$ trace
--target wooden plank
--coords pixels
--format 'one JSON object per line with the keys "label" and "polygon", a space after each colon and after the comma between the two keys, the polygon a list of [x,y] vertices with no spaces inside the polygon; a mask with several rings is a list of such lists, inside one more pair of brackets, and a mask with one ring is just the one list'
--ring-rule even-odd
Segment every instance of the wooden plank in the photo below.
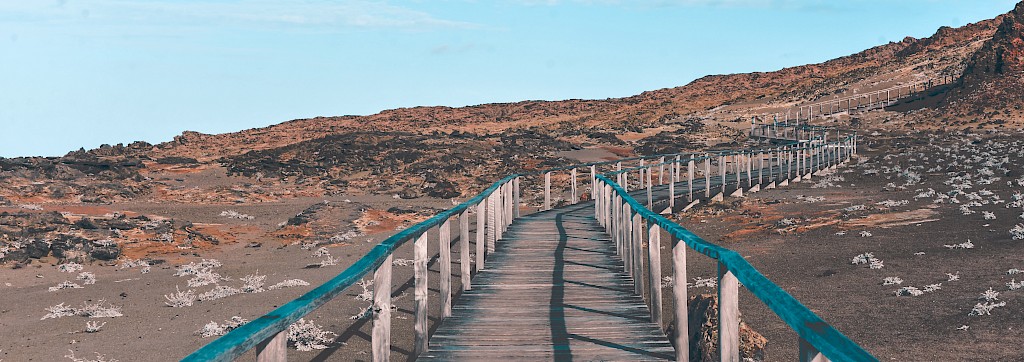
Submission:
{"label": "wooden plank", "polygon": [[450,225],[450,219],[446,219],[439,227],[439,270],[440,274],[439,287],[441,302],[440,310],[441,318],[446,318],[451,316],[452,301],[451,280],[452,273],[451,270],[451,253],[450,246],[452,239]]}
{"label": "wooden plank", "polygon": [[278,333],[271,338],[260,343],[256,346],[257,362],[283,362],[287,361],[287,330]]}
{"label": "wooden plank", "polygon": [[662,324],[662,302],[661,271],[661,258],[660,241],[661,231],[658,225],[651,223],[648,229],[648,273],[649,277],[648,282],[651,298],[651,321],[660,327]]}
{"label": "wooden plank", "polygon": [[413,355],[417,356],[428,349],[428,265],[429,257],[427,249],[427,234],[423,233],[418,236],[414,243],[414,272],[415,284],[414,288],[415,308],[415,322],[414,326],[415,336],[414,350]]}
{"label": "wooden plank", "polygon": [[687,246],[674,236],[670,236],[672,243],[673,279],[674,283],[673,290],[673,310],[675,331],[674,342],[676,353],[676,360],[685,362],[689,359],[688,322],[688,299],[686,283],[688,279],[687,274],[686,258]]}
{"label": "wooden plank", "polygon": [[471,272],[470,246],[469,239],[469,210],[467,209],[459,216],[460,226],[460,239],[459,243],[460,249],[460,273],[462,289],[467,291],[472,289]]}
{"label": "wooden plank", "polygon": [[372,349],[373,362],[384,362],[389,361],[390,357],[391,321],[391,286],[392,264],[393,256],[389,255],[383,264],[374,272],[374,302],[373,323],[371,339]]}
{"label": "wooden plank", "polygon": [[476,216],[477,214],[476,223],[476,271],[479,272],[484,269],[485,263],[485,245],[486,223],[485,218],[486,212],[485,203],[482,201],[476,205]]}
{"label": "wooden plank", "polygon": [[724,362],[739,362],[740,358],[739,347],[739,320],[738,297],[738,281],[733,273],[728,269],[727,265],[720,261],[718,265],[719,323],[719,344],[721,359]]}

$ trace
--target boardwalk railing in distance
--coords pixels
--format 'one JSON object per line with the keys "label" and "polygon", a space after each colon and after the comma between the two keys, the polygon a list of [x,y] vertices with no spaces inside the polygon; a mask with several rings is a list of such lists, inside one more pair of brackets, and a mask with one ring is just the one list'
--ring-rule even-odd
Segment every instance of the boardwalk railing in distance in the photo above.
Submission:
{"label": "boardwalk railing in distance", "polygon": [[[616,181],[605,175],[596,176],[595,217],[613,238],[626,270],[633,277],[636,294],[648,295],[652,321],[659,323],[663,321],[662,308],[660,239],[663,230],[671,237],[673,277],[677,284],[686,282],[686,249],[690,248],[718,262],[719,332],[718,346],[722,361],[739,361],[739,311],[738,288],[740,283],[765,304],[799,336],[800,361],[878,361],[862,348],[835,329],[763,275],[736,252],[708,242],[681,226],[650,209],[650,195],[647,207],[630,195],[628,189],[628,172],[637,171],[642,175],[644,167],[615,172]],[[846,162],[855,151],[853,135],[844,139],[829,143],[819,141],[809,145],[772,153],[769,157],[779,163],[777,167],[768,167],[770,178],[766,179],[759,172],[756,187],[769,180],[772,186],[782,177],[786,181],[803,179],[818,171],[836,167],[837,163]],[[673,289],[676,360],[688,360],[688,332],[687,290],[684,286]],[[736,165],[750,165],[754,159],[764,159],[764,150],[750,150],[697,158],[685,161],[692,170],[694,160],[709,161],[717,157],[721,166],[729,163],[724,158],[733,157]],[[722,194],[726,193],[726,185],[732,184],[740,193],[744,188],[742,169],[749,167],[739,167],[731,179],[722,171]],[[754,176],[748,171],[746,177],[747,188],[753,188]],[[644,278],[649,289],[646,294],[642,291]],[[648,255],[641,255],[646,240]],[[712,185],[708,177],[704,186]]]}
{"label": "boardwalk railing in distance", "polygon": [[762,121],[797,122],[804,120],[809,120],[816,116],[821,117],[828,116],[839,113],[851,113],[858,110],[862,111],[885,107],[897,103],[900,99],[909,97],[936,86],[954,83],[961,74],[941,75],[907,84],[902,84],[883,89],[840,98],[819,101],[811,104],[797,106],[795,114],[791,114],[792,107],[782,112],[764,114],[754,117]]}
{"label": "boardwalk railing in distance", "polygon": [[[629,174],[640,173],[631,180],[640,188],[646,187],[650,196],[653,184],[668,185],[671,195],[668,201],[672,207],[676,200],[675,185],[682,182],[685,168],[689,201],[694,204],[694,180],[703,178],[708,186],[713,177],[722,180],[722,191],[714,198],[720,198],[725,190],[726,180],[742,181],[744,171],[748,185],[753,185],[752,167],[758,166],[757,187],[764,183],[770,187],[786,185],[795,174],[809,179],[812,167],[835,167],[835,160],[847,159],[854,148],[853,138],[829,144],[817,138],[810,142],[746,151],[731,150],[655,155],[573,165],[507,176],[468,200],[385,239],[337,276],[290,302],[220,337],[185,357],[182,361],[231,361],[255,348],[258,361],[285,361],[287,356],[287,330],[289,325],[332,300],[372,272],[374,280],[373,300],[372,359],[377,362],[390,360],[391,332],[392,254],[400,247],[412,240],[414,252],[414,357],[426,351],[428,346],[428,315],[430,310],[440,310],[439,321],[451,316],[453,292],[451,286],[452,222],[459,222],[460,281],[464,291],[472,288],[471,275],[484,269],[486,261],[507,229],[530,202],[523,197],[524,182],[535,176],[543,179],[543,184],[534,185],[537,209],[544,211],[558,205],[594,200],[599,210],[610,205],[610,201],[593,195],[609,196],[613,189],[627,198],[618,197],[621,206],[637,202],[624,193],[630,186]],[[428,262],[432,253],[427,250],[427,234],[436,229],[439,242],[441,308],[428,308],[427,290]],[[777,302],[765,302],[771,305],[795,305],[807,309],[787,295]],[[643,219],[655,214],[641,207],[630,206]],[[578,178],[583,172],[590,178],[589,193]],[[470,241],[475,241],[475,261],[470,261]],[[621,178],[618,184],[611,183],[602,173]],[[475,219],[474,238],[470,238],[470,222]],[[817,347],[820,340],[812,336],[807,340]],[[756,280],[741,272],[741,281]],[[706,196],[710,197],[712,189],[705,186]],[[553,195],[552,186],[563,190]],[[602,223],[610,225],[607,214]],[[777,170],[764,175],[764,170]],[[567,198],[561,201],[559,193]],[[676,230],[663,225],[666,230]]]}

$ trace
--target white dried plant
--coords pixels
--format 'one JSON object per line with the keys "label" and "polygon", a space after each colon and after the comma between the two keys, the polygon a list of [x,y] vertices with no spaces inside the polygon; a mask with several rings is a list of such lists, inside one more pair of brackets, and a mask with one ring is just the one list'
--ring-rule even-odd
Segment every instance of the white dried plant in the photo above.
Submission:
{"label": "white dried plant", "polygon": [[988,302],[998,300],[998,297],[1000,293],[991,288],[989,288],[984,292],[980,295],[978,299],[982,299]]}
{"label": "white dried plant", "polygon": [[992,212],[988,211],[982,211],[982,213],[983,219],[988,220],[992,220],[996,219],[996,215]]}
{"label": "white dried plant", "polygon": [[57,266],[57,267],[60,272],[70,273],[74,273],[83,270],[83,266],[80,264],[72,262],[61,264]]}
{"label": "white dried plant", "polygon": [[94,274],[90,272],[81,272],[77,277],[77,279],[82,281],[84,285],[92,285],[96,283],[96,278]]}
{"label": "white dried plant", "polygon": [[75,356],[73,350],[69,350],[69,354],[63,357],[70,359],[74,362],[119,362],[115,359],[109,359],[103,355],[95,351],[96,357],[95,359],[79,358]]}
{"label": "white dried plant", "polygon": [[695,288],[705,287],[710,288],[717,288],[717,279],[713,277],[701,278],[703,277],[695,277],[691,287]]}
{"label": "white dried plant", "polygon": [[171,294],[165,295],[164,296],[166,300],[165,304],[170,307],[179,308],[193,305],[196,299],[196,296],[193,290],[187,290],[183,292],[176,285],[176,292]]}
{"label": "white dried plant", "polygon": [[121,307],[112,305],[111,304],[103,305],[104,300],[101,300],[96,303],[92,304],[88,302],[84,302],[82,307],[77,309],[77,315],[90,318],[111,318],[124,316],[121,312]]}
{"label": "white dried plant", "polygon": [[333,266],[338,264],[339,260],[333,257],[333,256],[327,255],[329,256],[324,257],[319,264],[321,268],[329,266]]}
{"label": "white dried plant", "polygon": [[940,283],[933,283],[935,284],[930,284],[926,285],[923,287],[923,291],[929,293],[934,292],[941,289],[942,284]]}
{"label": "white dried plant", "polygon": [[1012,291],[1020,289],[1024,286],[1024,282],[1016,282],[1015,279],[1011,279],[1011,281],[1007,282],[1006,285],[1008,289]]}
{"label": "white dried plant", "polygon": [[403,267],[407,266],[412,265],[414,261],[410,259],[394,258],[392,261],[392,266],[399,266]]}
{"label": "white dried plant", "polygon": [[865,231],[867,230],[863,231],[862,231],[859,233],[860,237],[870,237],[874,235],[869,231]]}
{"label": "white dried plant", "polygon": [[220,336],[226,334],[232,330],[237,328],[249,322],[248,320],[234,315],[230,320],[227,320],[222,324],[212,321],[207,324],[201,329],[195,333],[203,338],[207,338],[215,336]]}
{"label": "white dried plant", "polygon": [[249,215],[245,214],[232,210],[221,211],[220,216],[225,217],[242,220],[254,220],[256,217]]}
{"label": "white dried plant", "polygon": [[96,321],[86,321],[86,326],[84,330],[87,333],[95,333],[100,331],[102,327],[106,324],[106,322],[100,323]]}
{"label": "white dried plant", "polygon": [[925,293],[916,287],[910,286],[904,286],[897,290],[895,293],[896,296],[907,296],[905,295],[914,296],[919,296]]}
{"label": "white dried plant", "polygon": [[330,254],[329,250],[325,247],[321,247],[312,253],[313,257],[320,257],[330,255]]}
{"label": "white dried plant", "polygon": [[1010,234],[1013,240],[1024,240],[1024,224],[1018,224],[1009,230]]}
{"label": "white dried plant", "polygon": [[218,285],[209,291],[202,293],[197,296],[197,300],[202,301],[206,301],[215,300],[242,293],[240,289],[228,286],[222,286]]}
{"label": "white dried plant", "polygon": [[946,273],[947,277],[947,282],[950,281],[959,281],[960,279],[960,274],[958,270],[955,274],[953,273]]}
{"label": "white dried plant", "polygon": [[976,304],[969,313],[969,315],[974,316],[991,315],[991,311],[998,307],[1004,307],[1006,304],[1005,300],[1001,302],[997,303],[990,302],[980,303]]}
{"label": "white dried plant", "polygon": [[887,285],[885,286],[892,285],[898,285],[903,283],[905,281],[898,277],[887,277],[883,279],[882,285]]}
{"label": "white dried plant", "polygon": [[357,300],[371,302],[373,301],[373,291],[372,287],[374,283],[374,279],[366,279],[358,281],[357,284],[362,290],[362,292],[356,295],[355,299]]}
{"label": "white dried plant", "polygon": [[68,316],[73,316],[77,314],[77,309],[71,306],[60,303],[60,304],[52,306],[45,308],[48,313],[41,318],[41,320],[49,319],[54,318],[60,318]]}
{"label": "white dried plant", "polygon": [[243,286],[240,288],[242,292],[247,293],[256,293],[263,292],[264,290],[265,281],[267,277],[266,275],[259,275],[257,270],[257,272],[253,273],[239,279],[243,282]]}
{"label": "white dried plant", "polygon": [[304,319],[300,319],[288,327],[288,333],[287,338],[289,343],[300,351],[309,351],[328,348],[334,341],[338,334],[325,330],[320,326],[311,321],[307,321]]}
{"label": "white dried plant", "polygon": [[49,287],[47,291],[52,292],[58,291],[64,289],[80,289],[84,288],[76,283],[69,281],[65,281],[55,286]]}
{"label": "white dried plant", "polygon": [[273,290],[285,288],[303,286],[307,286],[311,284],[301,279],[290,279],[274,284],[267,288],[267,290]]}
{"label": "white dried plant", "polygon": [[944,244],[944,248],[945,247],[952,250],[955,249],[973,249],[975,246],[969,238],[966,242],[958,244]]}
{"label": "white dried plant", "polygon": [[1024,271],[1021,270],[1016,268],[1012,268],[1007,271],[1007,275],[1013,275],[1020,274],[1024,273]]}
{"label": "white dried plant", "polygon": [[218,274],[208,269],[202,270],[187,282],[188,287],[194,288],[208,285],[213,284],[217,284],[221,281],[225,281],[229,279]]}

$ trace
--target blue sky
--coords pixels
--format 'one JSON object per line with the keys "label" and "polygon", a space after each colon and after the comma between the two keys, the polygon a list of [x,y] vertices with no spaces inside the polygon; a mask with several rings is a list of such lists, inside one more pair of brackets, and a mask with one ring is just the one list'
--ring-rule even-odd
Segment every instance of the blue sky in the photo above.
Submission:
{"label": "blue sky", "polygon": [[355,0],[88,0],[0,0],[0,156],[61,155],[75,149],[142,140],[154,143],[166,141],[185,130],[219,134],[301,118],[374,113],[390,108],[429,105],[457,106],[525,100],[597,99],[627,96],[654,89],[680,86],[704,75],[770,70],[828,60],[908,36],[927,37],[940,26],[960,26],[1010,11],[1014,0],[868,0],[846,1],[806,0],[491,0],[377,1]]}

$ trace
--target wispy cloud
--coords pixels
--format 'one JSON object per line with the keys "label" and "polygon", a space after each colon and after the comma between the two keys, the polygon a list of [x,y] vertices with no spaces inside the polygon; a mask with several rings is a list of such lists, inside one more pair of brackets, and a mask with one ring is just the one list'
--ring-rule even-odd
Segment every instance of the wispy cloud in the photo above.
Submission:
{"label": "wispy cloud", "polygon": [[428,30],[434,28],[473,28],[478,25],[468,22],[438,18],[426,12],[381,1],[353,0],[330,1],[322,0],[242,0],[224,1],[206,0],[184,1],[159,0],[155,1],[98,0],[61,0],[54,2],[0,2],[0,13],[9,14],[8,20],[60,22],[88,17],[113,23],[148,23],[156,25],[206,23],[216,22],[220,24],[258,26],[285,26],[301,29],[325,30],[351,28],[395,28],[411,30]]}

